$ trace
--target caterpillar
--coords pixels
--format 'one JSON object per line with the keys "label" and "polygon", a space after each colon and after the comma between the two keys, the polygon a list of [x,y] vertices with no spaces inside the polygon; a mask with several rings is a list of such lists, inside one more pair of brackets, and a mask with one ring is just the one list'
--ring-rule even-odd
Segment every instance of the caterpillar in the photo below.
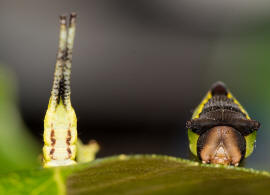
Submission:
{"label": "caterpillar", "polygon": [[69,19],[65,16],[60,16],[60,26],[59,41],[57,57],[55,68],[54,77],[50,98],[44,121],[44,132],[43,136],[44,140],[43,155],[43,167],[47,167],[62,166],[76,164],[75,158],[76,156],[77,128],[77,120],[75,112],[72,106],[70,97],[71,93],[70,84],[71,71],[72,57],[72,53],[76,27],[76,14],[71,12]]}
{"label": "caterpillar", "polygon": [[193,114],[191,120],[187,121],[186,126],[188,129],[189,147],[191,152],[196,156],[204,163],[231,165],[238,166],[241,160],[249,156],[253,151],[256,138],[256,133],[260,126],[259,122],[251,119],[246,111],[222,82],[216,82],[208,92],[199,105],[198,105]]}

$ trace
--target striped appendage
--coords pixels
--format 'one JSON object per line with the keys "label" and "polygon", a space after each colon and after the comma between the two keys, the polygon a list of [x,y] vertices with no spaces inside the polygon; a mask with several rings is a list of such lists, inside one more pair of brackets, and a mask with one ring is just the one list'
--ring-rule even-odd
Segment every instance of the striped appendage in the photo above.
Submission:
{"label": "striped appendage", "polygon": [[59,46],[55,68],[54,80],[48,107],[45,117],[44,122],[44,145],[43,149],[44,167],[48,167],[70,165],[75,164],[77,135],[77,120],[75,112],[71,105],[70,96],[71,93],[70,88],[71,64],[72,58],[72,51],[75,33],[75,23],[76,15],[71,13],[67,30],[67,20],[66,16],[60,16],[60,25]]}

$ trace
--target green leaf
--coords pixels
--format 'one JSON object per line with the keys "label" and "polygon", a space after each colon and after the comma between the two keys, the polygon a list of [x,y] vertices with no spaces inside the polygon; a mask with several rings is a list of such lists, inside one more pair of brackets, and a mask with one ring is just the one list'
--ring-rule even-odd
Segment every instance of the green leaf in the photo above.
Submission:
{"label": "green leaf", "polygon": [[0,65],[0,172],[13,170],[17,169],[21,169],[30,168],[38,165],[38,155],[40,152],[40,147],[24,126],[18,109],[17,108],[16,101],[15,78],[11,71],[4,67]]}
{"label": "green leaf", "polygon": [[96,160],[90,163],[83,164],[79,164],[75,166],[47,169],[36,169],[29,171],[24,171],[16,172],[0,175],[0,194],[67,194],[100,194],[104,195],[109,194],[183,194],[257,194],[270,194],[270,173],[250,169],[208,165],[203,165],[199,163],[166,156],[148,155],[141,155],[129,156],[121,155],[119,156]]}

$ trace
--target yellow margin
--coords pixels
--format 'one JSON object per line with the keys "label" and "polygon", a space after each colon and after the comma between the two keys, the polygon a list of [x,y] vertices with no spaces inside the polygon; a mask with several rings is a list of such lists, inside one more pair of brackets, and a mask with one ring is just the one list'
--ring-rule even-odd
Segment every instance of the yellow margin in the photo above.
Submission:
{"label": "yellow margin", "polygon": [[[254,132],[246,136],[245,135],[246,145],[246,151],[245,158],[249,156],[250,156],[254,149],[254,147],[256,140],[256,133],[254,130]],[[189,147],[192,153],[196,156],[197,156],[197,141],[199,137],[199,135],[195,133],[190,129],[188,129],[189,145]],[[206,95],[200,103],[196,108],[192,116],[192,120],[193,119],[199,118],[200,113],[202,112],[204,106],[212,97],[211,90],[209,90]],[[237,104],[241,111],[245,114],[247,119],[251,119],[248,114],[246,110],[243,107],[232,94],[228,89],[228,93],[227,96],[230,100],[231,98],[235,104]]]}

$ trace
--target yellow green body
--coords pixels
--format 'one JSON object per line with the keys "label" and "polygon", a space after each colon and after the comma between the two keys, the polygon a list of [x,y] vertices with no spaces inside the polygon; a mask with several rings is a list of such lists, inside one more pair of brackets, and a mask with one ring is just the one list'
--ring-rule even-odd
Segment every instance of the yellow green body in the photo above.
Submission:
{"label": "yellow green body", "polygon": [[57,166],[75,164],[76,151],[77,133],[77,120],[76,115],[74,110],[71,106],[65,106],[60,98],[59,103],[54,107],[51,103],[51,99],[48,107],[44,121],[44,145],[43,149],[44,161],[44,167]]}
{"label": "yellow green body", "polygon": [[60,16],[60,24],[59,45],[56,63],[55,67],[54,80],[48,107],[45,117],[44,122],[44,130],[43,165],[44,167],[61,166],[75,164],[76,153],[77,131],[77,120],[75,112],[71,105],[70,95],[71,95],[70,85],[71,69],[72,52],[74,39],[75,35],[75,25],[76,13],[71,13],[69,20],[69,24],[66,16]]}

